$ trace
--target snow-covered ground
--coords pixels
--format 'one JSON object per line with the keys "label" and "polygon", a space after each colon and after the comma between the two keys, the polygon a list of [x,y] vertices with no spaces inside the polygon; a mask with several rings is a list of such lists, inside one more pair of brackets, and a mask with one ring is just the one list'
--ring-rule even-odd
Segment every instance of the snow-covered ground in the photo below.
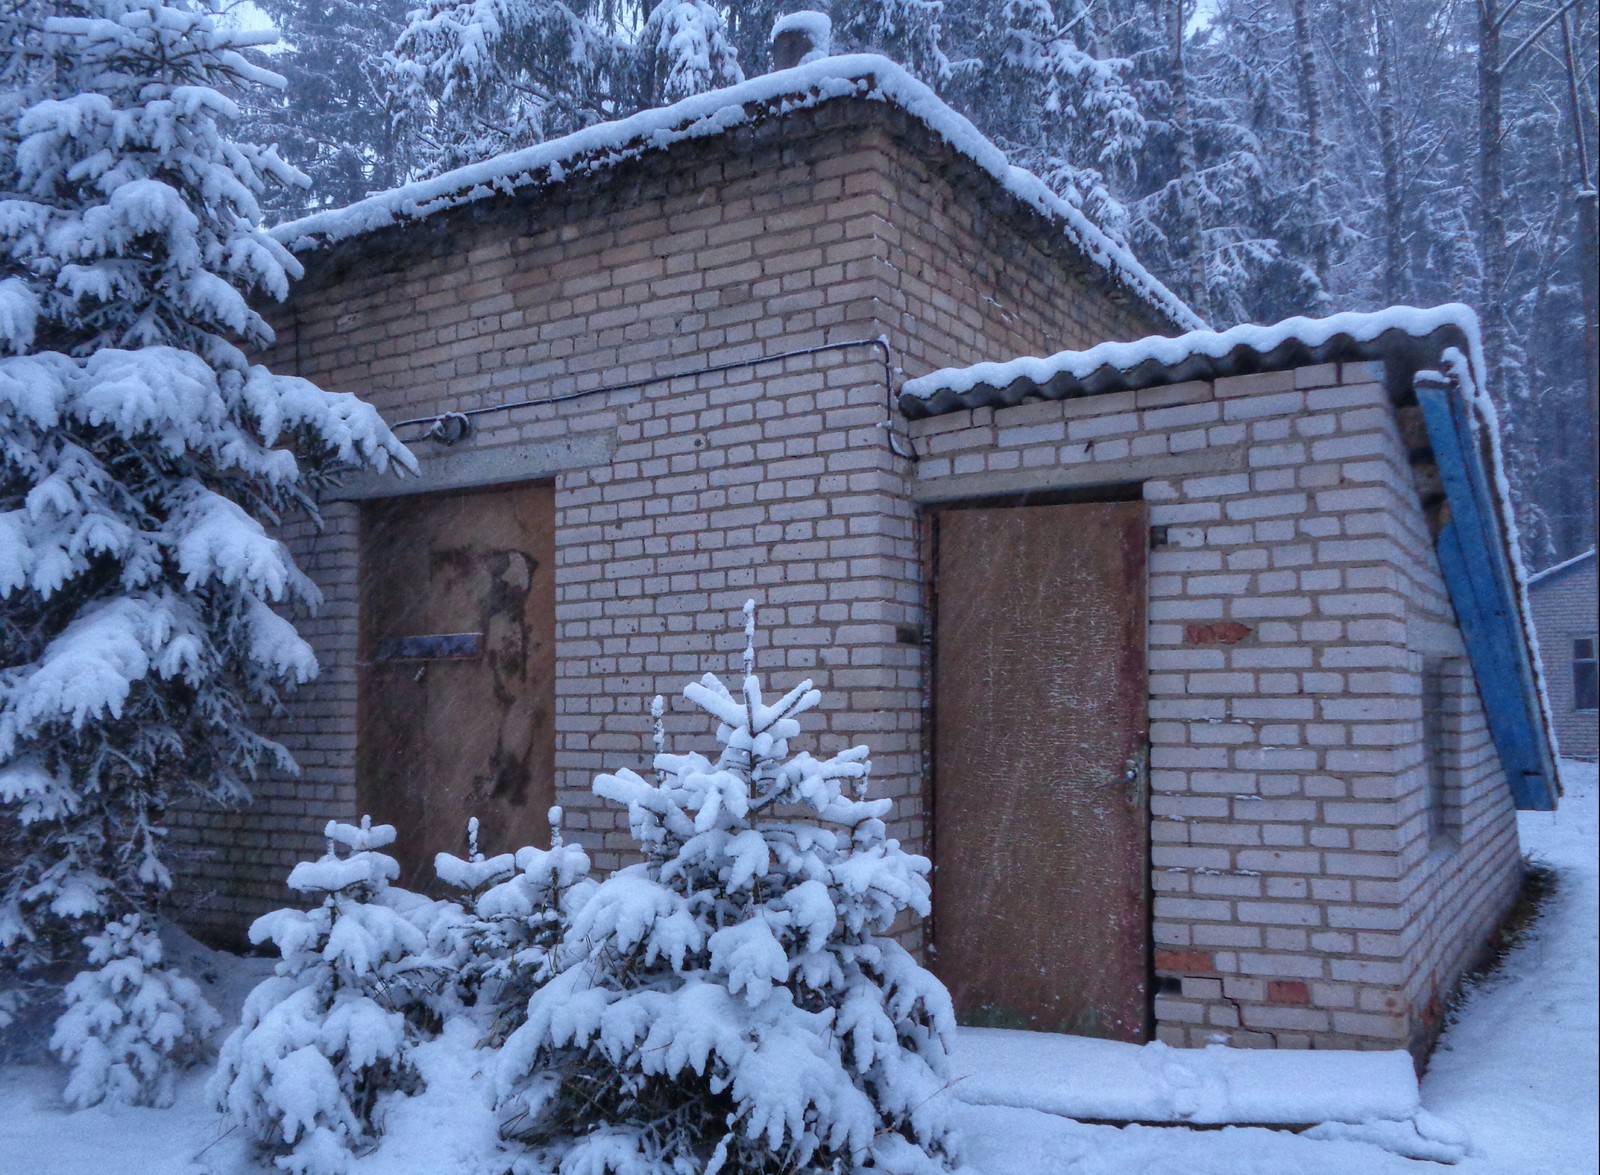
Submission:
{"label": "snow-covered ground", "polygon": [[[1600,1166],[1600,1095],[1596,975],[1600,972],[1600,871],[1597,861],[1597,779],[1595,764],[1562,763],[1567,794],[1558,813],[1520,816],[1524,847],[1558,874],[1557,891],[1533,927],[1495,975],[1475,989],[1444,1039],[1421,1086],[1422,1105],[1435,1135],[1465,1134],[1467,1155],[1453,1170],[1465,1175],[1579,1175]],[[963,1105],[958,1111],[969,1162],[979,1175],[1114,1175],[1383,1175],[1443,1170],[1383,1149],[1400,1138],[1394,1125],[1320,1127],[1302,1134],[1251,1127],[1111,1126],[1085,1124],[1034,1109],[1003,1105]],[[0,1068],[0,1175],[255,1175],[261,1171],[205,1102],[203,1075],[186,1079],[172,1109],[65,1112],[60,1101],[63,1072],[51,1066]],[[496,1175],[507,1165],[504,1152],[496,1153],[492,1117],[474,1091],[474,1051],[448,1033],[416,1052],[431,1092],[390,1103],[385,1146],[355,1163],[352,1175]],[[219,978],[210,996],[236,1018],[243,985],[263,973],[259,960]],[[1095,1081],[1093,1072],[1063,1080]]]}

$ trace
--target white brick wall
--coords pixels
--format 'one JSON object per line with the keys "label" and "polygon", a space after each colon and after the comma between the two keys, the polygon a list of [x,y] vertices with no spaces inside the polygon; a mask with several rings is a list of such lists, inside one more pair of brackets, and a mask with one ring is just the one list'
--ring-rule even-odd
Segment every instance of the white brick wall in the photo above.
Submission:
{"label": "white brick wall", "polygon": [[[1459,647],[1419,647],[1415,633],[1453,632],[1453,621],[1379,363],[1351,363],[938,417],[915,424],[912,437],[929,456],[919,464],[920,496],[933,499],[947,480],[965,495],[1015,488],[1018,469],[1053,469],[1074,486],[1141,482],[1153,525],[1166,527],[1167,542],[1149,557],[1149,643],[1153,894],[1158,1036],[1172,1044],[1199,1045],[1218,1037],[1244,1046],[1425,1048],[1438,1024],[1441,997],[1480,952],[1514,894],[1518,872],[1513,808]],[[1427,844],[1420,698],[1422,659],[1453,655],[1448,792],[1458,834],[1448,846]],[[1078,437],[1132,432],[1141,442],[1140,457],[1105,457],[1072,442]],[[1195,472],[1161,475],[1158,461],[1192,455]]]}
{"label": "white brick wall", "polygon": [[[1098,278],[1082,284],[1069,275],[1084,263],[1034,244],[1050,227],[1033,211],[996,202],[992,181],[946,154],[913,119],[870,101],[795,113],[778,126],[740,130],[730,143],[703,141],[561,186],[550,202],[533,193],[469,208],[308,261],[309,276],[274,320],[279,342],[269,364],[369,398],[391,420],[641,381],[838,341],[892,336],[897,359],[924,364],[1148,333],[1157,326],[1139,308],[1115,306]],[[879,352],[869,345],[479,417],[472,441],[453,453],[423,443],[418,452],[459,487],[462,461],[528,454],[559,441],[610,459],[502,465],[554,477],[557,515],[557,790],[570,826],[606,869],[629,848],[624,813],[597,804],[588,789],[596,771],[646,761],[651,695],[676,696],[687,679],[737,666],[739,607],[751,596],[762,605],[761,670],[777,689],[811,676],[829,701],[807,724],[827,749],[870,741],[877,789],[897,799],[896,834],[922,844],[921,648],[896,636],[921,620],[917,514],[881,427],[888,399]],[[191,925],[237,940],[252,917],[292,898],[282,881],[295,860],[320,853],[323,822],[354,813],[357,506],[331,502],[322,533],[291,527],[285,535],[328,598],[321,615],[301,625],[322,658],[323,676],[294,699],[279,732],[303,766],[298,780],[264,779],[248,812],[175,814],[185,876],[179,900]],[[710,733],[679,699],[667,721],[670,737],[709,742]],[[977,254],[997,260],[982,280],[962,268]],[[988,311],[999,301],[1010,307],[1003,324]]]}
{"label": "white brick wall", "polygon": [[1593,759],[1600,753],[1600,714],[1575,710],[1573,687],[1573,641],[1581,639],[1597,639],[1597,598],[1600,594],[1594,557],[1585,563],[1532,585],[1529,594],[1560,753],[1566,756]]}

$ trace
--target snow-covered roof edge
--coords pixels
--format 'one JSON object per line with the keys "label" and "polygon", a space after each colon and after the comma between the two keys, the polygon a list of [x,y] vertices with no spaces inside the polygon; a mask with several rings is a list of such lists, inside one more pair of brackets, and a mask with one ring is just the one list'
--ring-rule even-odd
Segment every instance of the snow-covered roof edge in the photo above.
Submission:
{"label": "snow-covered roof edge", "polygon": [[1180,326],[1195,328],[1204,324],[1187,305],[1038,177],[1010,164],[1005,154],[926,86],[890,60],[873,54],[830,57],[583,130],[369,197],[340,209],[319,212],[272,228],[272,237],[299,253],[395,225],[424,219],[441,211],[530,186],[560,183],[569,175],[593,173],[685,140],[718,135],[770,112],[783,113],[850,96],[892,103],[927,126],[934,134],[997,180],[1011,194],[1061,225],[1069,242],[1112,278]]}
{"label": "snow-covered roof edge", "polygon": [[1529,576],[1528,582],[1529,586],[1542,582],[1549,578],[1567,571],[1596,556],[1597,548],[1591,547],[1586,551],[1564,561],[1534,573]]}
{"label": "snow-covered roof edge", "polygon": [[[1148,386],[1225,373],[1240,367],[1239,359],[1248,356],[1256,370],[1302,365],[1323,348],[1342,340],[1357,347],[1383,342],[1387,336],[1422,340],[1442,330],[1460,332],[1461,341],[1477,340],[1477,319],[1470,307],[1457,303],[1426,309],[1395,307],[1375,312],[1347,312],[1319,319],[1293,317],[1271,325],[1246,324],[1219,332],[1201,328],[1176,337],[1152,336],[1129,342],[1107,342],[1083,351],[1063,351],[1047,357],[1026,357],[939,370],[906,382],[900,391],[900,407],[907,416],[920,416],[967,408],[1013,404],[1027,398],[1057,398],[1115,388]],[[1481,370],[1481,356],[1474,356],[1474,370]]]}

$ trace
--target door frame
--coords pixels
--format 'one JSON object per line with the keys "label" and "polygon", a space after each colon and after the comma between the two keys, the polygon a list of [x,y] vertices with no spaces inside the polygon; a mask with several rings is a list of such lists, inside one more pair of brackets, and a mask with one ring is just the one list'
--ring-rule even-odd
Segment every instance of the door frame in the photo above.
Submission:
{"label": "door frame", "polygon": [[[555,620],[555,609],[559,602],[558,559],[560,516],[555,500],[556,480],[552,477],[536,477],[509,481],[413,491],[403,485],[400,493],[356,499],[355,533],[354,622],[356,640],[352,679],[354,720],[350,771],[351,789],[358,807],[363,807],[372,779],[366,755],[376,722],[371,701],[378,629],[383,626],[375,624],[368,589],[369,576],[373,575],[373,537],[382,513],[424,510],[438,503],[544,490],[549,497],[550,539],[548,570],[550,599],[548,700],[550,717],[548,745],[539,747],[540,768],[549,776],[551,803],[559,803],[560,784],[559,753],[561,719],[558,690],[560,670],[559,624]],[[523,840],[527,843],[545,843],[536,838],[549,836],[544,820],[549,805],[534,804],[529,810],[535,813],[536,827]],[[411,877],[407,887],[434,895],[440,886],[425,867],[421,875]],[[459,840],[427,845],[423,857],[430,862],[435,851],[465,852],[465,827]],[[480,655],[486,658],[491,651],[486,647]]]}
{"label": "door frame", "polygon": [[[939,550],[938,521],[940,514],[963,510],[1144,501],[1143,480],[1062,489],[1015,492],[922,501],[918,508],[918,542],[923,596],[921,798],[926,854],[933,867],[930,877],[930,916],[923,921],[926,949],[936,957],[939,940],[939,882],[936,733],[939,719],[935,703],[937,690],[939,588],[937,575]],[[1151,853],[1153,845],[1147,834],[1144,879],[1146,900],[1144,942],[1145,1000],[1143,1034],[1146,1040],[1155,1040],[1155,997],[1160,994],[1154,964],[1154,892]],[[1146,601],[1144,632],[1146,675],[1146,730],[1143,748],[1145,780],[1145,821],[1148,829],[1151,817],[1148,663],[1149,644],[1148,561],[1145,579]],[[1150,526],[1146,545],[1147,555],[1157,547],[1157,527]]]}

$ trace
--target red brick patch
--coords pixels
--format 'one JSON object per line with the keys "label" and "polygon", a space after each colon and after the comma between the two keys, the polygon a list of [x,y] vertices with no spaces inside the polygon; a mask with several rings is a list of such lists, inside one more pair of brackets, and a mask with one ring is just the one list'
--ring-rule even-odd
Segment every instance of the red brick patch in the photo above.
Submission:
{"label": "red brick patch", "polygon": [[1185,638],[1187,643],[1193,645],[1224,644],[1230,645],[1237,643],[1253,632],[1252,627],[1235,622],[1220,622],[1216,623],[1189,624],[1185,626]]}
{"label": "red brick patch", "polygon": [[1308,1005],[1310,1001],[1308,985],[1300,981],[1272,980],[1267,984],[1267,998],[1270,1003],[1301,1005]]}
{"label": "red brick patch", "polygon": [[1209,952],[1194,950],[1157,950],[1154,961],[1156,970],[1169,973],[1186,974],[1204,973],[1213,975],[1216,971],[1213,955]]}

